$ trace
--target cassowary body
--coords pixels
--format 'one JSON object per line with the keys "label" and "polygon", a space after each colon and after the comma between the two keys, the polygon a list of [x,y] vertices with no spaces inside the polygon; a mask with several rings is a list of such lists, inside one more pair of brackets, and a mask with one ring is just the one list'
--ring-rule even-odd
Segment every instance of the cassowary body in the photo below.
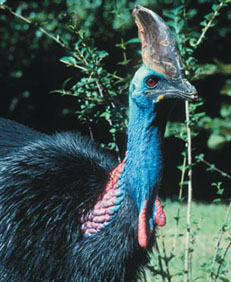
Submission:
{"label": "cassowary body", "polygon": [[[147,261],[155,224],[163,225],[164,216],[157,198],[163,170],[162,153],[162,140],[166,122],[167,113],[172,106],[167,103],[156,103],[164,97],[168,97],[168,87],[170,87],[171,97],[186,97],[185,92],[179,93],[178,84],[173,83],[165,76],[143,65],[134,76],[129,91],[129,104],[130,108],[127,152],[124,162],[119,164],[92,141],[76,133],[58,133],[50,136],[40,133],[11,121],[0,119],[0,281],[24,282],[59,281],[87,282],[114,281],[133,281],[137,274],[137,269]],[[172,95],[174,87],[176,91]]]}
{"label": "cassowary body", "polygon": [[117,214],[118,220],[113,220],[110,224],[110,228],[103,228],[99,234],[94,236],[84,236],[80,222],[80,213],[86,205],[94,206],[99,195],[103,193],[110,178],[110,173],[117,165],[116,161],[87,138],[71,133],[61,133],[50,136],[38,133],[28,128],[11,121],[0,119],[1,158],[0,162],[1,172],[0,180],[1,190],[0,194],[1,200],[0,228],[1,240],[1,258],[0,281],[115,281],[122,281],[125,276],[125,266],[131,267],[131,275],[133,274],[135,265],[131,260],[134,250],[138,251],[137,255],[145,258],[145,251],[139,248],[136,240],[137,220],[137,210],[131,197],[125,197]]}
{"label": "cassowary body", "polygon": [[[135,126],[137,131],[129,133],[128,150],[125,161],[119,167],[115,160],[89,139],[78,134],[69,132],[59,133],[49,136],[35,131],[12,121],[0,119],[0,165],[1,169],[0,184],[1,190],[0,194],[1,208],[0,220],[1,248],[1,262],[0,277],[5,281],[132,281],[137,267],[147,261],[147,250],[139,246],[137,237],[139,209],[144,208],[138,205],[147,195],[141,194],[137,198],[136,189],[145,185],[152,187],[159,185],[162,170],[161,153],[159,149],[161,145],[161,137],[158,128],[151,125],[154,120],[153,107],[140,113],[136,105],[133,114],[131,110],[131,127]],[[155,199],[155,192],[152,196],[152,207]],[[153,222],[153,210],[150,214]]]}

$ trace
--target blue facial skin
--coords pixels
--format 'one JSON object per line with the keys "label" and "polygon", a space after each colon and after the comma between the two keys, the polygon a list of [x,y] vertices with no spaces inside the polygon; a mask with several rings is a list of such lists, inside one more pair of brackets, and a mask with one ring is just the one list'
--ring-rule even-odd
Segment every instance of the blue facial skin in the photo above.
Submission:
{"label": "blue facial skin", "polygon": [[[155,211],[154,202],[161,182],[163,169],[162,148],[163,131],[167,120],[161,116],[167,116],[167,114],[159,116],[159,104],[155,104],[151,97],[145,93],[146,90],[150,90],[145,83],[148,78],[153,75],[159,78],[159,83],[166,78],[162,75],[157,73],[143,65],[137,71],[131,83],[129,91],[129,116],[128,139],[127,155],[125,159],[125,165],[120,179],[119,186],[123,187],[124,182],[126,186],[125,190],[129,193],[134,200],[137,206],[139,214],[145,206],[146,201],[148,202],[147,211],[150,231],[153,229]],[[156,85],[153,89],[153,92],[155,89]]]}
{"label": "blue facial skin", "polygon": [[151,102],[152,103],[156,101],[149,95],[147,95],[146,91],[150,91],[150,88],[146,86],[145,82],[149,77],[154,76],[158,78],[159,79],[158,84],[153,88],[153,92],[155,95],[155,89],[156,89],[160,88],[158,86],[164,82],[166,84],[168,83],[164,75],[156,72],[152,70],[144,65],[142,65],[137,71],[134,76],[134,77],[131,82],[129,90],[129,106],[131,106],[131,97],[137,104],[137,105],[141,107],[141,108],[145,107],[149,107],[149,102]]}

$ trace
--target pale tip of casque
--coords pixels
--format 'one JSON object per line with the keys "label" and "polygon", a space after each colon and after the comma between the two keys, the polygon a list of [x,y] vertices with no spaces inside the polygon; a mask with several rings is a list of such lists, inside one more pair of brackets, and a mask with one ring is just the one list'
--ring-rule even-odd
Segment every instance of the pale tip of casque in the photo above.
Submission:
{"label": "pale tip of casque", "polygon": [[134,9],[138,9],[143,8],[141,5],[137,4],[135,4],[134,7]]}

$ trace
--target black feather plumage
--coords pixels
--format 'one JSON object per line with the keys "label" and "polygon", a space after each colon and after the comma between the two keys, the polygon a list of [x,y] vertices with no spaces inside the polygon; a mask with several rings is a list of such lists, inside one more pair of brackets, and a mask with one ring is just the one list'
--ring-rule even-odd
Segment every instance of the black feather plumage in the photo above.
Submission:
{"label": "black feather plumage", "polygon": [[78,282],[87,281],[131,281],[135,276],[135,269],[147,260],[147,251],[139,247],[137,243],[137,209],[133,201],[129,196],[125,197],[116,219],[110,224],[110,228],[105,228],[96,235],[83,238],[80,228],[79,215],[80,208],[88,203],[89,207],[96,201],[99,194],[103,192],[109,179],[110,173],[117,165],[115,159],[106,153],[102,149],[89,139],[75,133],[68,132],[55,134],[50,136],[39,133],[15,122],[0,119],[0,281],[24,282],[41,281],[74,281]]}

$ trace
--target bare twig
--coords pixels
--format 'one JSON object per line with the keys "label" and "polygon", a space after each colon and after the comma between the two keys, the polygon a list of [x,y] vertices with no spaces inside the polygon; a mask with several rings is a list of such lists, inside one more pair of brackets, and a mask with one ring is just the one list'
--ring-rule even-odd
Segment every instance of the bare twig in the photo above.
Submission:
{"label": "bare twig", "polygon": [[9,111],[12,112],[14,111],[19,101],[20,100],[16,97],[14,97],[11,102],[11,103],[9,107]]}
{"label": "bare twig", "polygon": [[92,132],[92,127],[89,125],[88,127],[91,140],[93,141],[94,139],[93,130]]}
{"label": "bare twig", "polygon": [[189,253],[190,255],[190,249],[191,229],[191,212],[192,192],[192,154],[191,133],[190,123],[189,108],[189,103],[187,100],[185,103],[186,118],[187,136],[187,151],[188,167],[189,165],[188,172],[188,192],[187,213],[187,222],[186,235],[185,252],[184,279],[185,282],[189,282],[189,274],[190,258]]}

